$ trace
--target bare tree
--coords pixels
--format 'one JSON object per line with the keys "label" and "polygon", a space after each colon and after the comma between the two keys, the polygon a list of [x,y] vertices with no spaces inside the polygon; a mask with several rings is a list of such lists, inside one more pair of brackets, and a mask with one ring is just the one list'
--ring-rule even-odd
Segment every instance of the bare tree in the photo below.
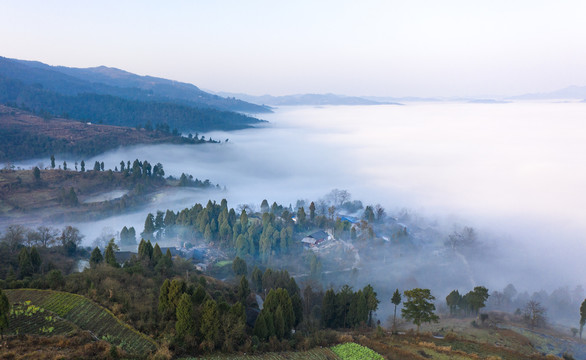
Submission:
{"label": "bare tree", "polygon": [[21,225],[10,225],[7,229],[4,235],[1,240],[7,244],[9,249],[14,253],[18,248],[20,246],[24,243],[27,231],[25,227]]}
{"label": "bare tree", "polygon": [[59,230],[55,228],[44,226],[40,226],[36,229],[39,235],[39,244],[43,246],[44,247],[48,247],[56,244],[58,235],[59,235]]}
{"label": "bare tree", "polygon": [[525,306],[523,313],[523,317],[525,321],[530,327],[530,328],[541,327],[545,325],[545,318],[546,310],[538,301],[530,300]]}

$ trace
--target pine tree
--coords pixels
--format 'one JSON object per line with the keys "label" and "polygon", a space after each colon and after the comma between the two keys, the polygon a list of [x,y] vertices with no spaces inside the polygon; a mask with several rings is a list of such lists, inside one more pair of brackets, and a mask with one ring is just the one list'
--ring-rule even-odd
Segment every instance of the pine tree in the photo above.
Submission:
{"label": "pine tree", "polygon": [[146,218],[145,220],[144,229],[141,235],[144,239],[148,240],[152,240],[153,238],[153,233],[155,232],[154,217],[152,213],[149,213]]}
{"label": "pine tree", "polygon": [[153,254],[152,259],[154,264],[157,264],[159,261],[163,256],[161,249],[158,244],[159,243],[155,243],[155,245],[153,249]]}
{"label": "pine tree", "polygon": [[176,332],[179,337],[184,337],[187,335],[191,335],[194,333],[193,328],[193,305],[191,297],[187,294],[183,293],[180,298],[179,303],[176,310],[176,316],[177,320],[175,326]]}
{"label": "pine tree", "polygon": [[30,253],[31,263],[33,268],[33,272],[37,273],[40,269],[42,261],[39,253],[37,249],[33,246],[31,249]]}
{"label": "pine tree", "polygon": [[160,289],[158,308],[159,314],[164,318],[168,318],[170,306],[169,303],[169,293],[170,283],[169,279],[165,279]]}
{"label": "pine tree", "polygon": [[55,159],[54,155],[51,155],[50,159],[51,163],[51,168],[54,169],[55,169]]}
{"label": "pine tree", "polygon": [[81,164],[81,172],[85,172],[85,162],[86,161],[82,160],[80,166]]}
{"label": "pine tree", "polygon": [[97,247],[95,247],[91,254],[90,259],[90,265],[91,267],[95,267],[98,263],[99,264],[103,262],[103,257],[101,252],[99,248]]}
{"label": "pine tree", "polygon": [[104,253],[104,259],[106,263],[113,267],[120,267],[120,266],[117,261],[115,255],[115,251],[119,251],[119,247],[115,244],[114,239],[111,239]]}
{"label": "pine tree", "polygon": [[584,300],[580,306],[580,340],[582,337],[582,330],[584,329],[584,325],[586,325],[586,299],[584,299]]}
{"label": "pine tree", "polygon": [[279,305],[276,310],[274,314],[274,322],[275,334],[278,339],[282,339],[285,335],[285,322],[283,312],[281,305]]}
{"label": "pine tree", "polygon": [[397,307],[401,302],[401,295],[398,289],[397,288],[393,295],[391,299],[391,302],[395,305],[394,308],[393,326],[393,330],[397,329],[396,328],[396,313]]}
{"label": "pine tree", "polygon": [[267,325],[264,317],[264,313],[261,311],[256,320],[253,331],[253,334],[259,338],[259,340],[263,341],[267,339],[268,335]]}
{"label": "pine tree", "polygon": [[245,275],[242,275],[241,278],[239,287],[237,292],[237,296],[239,300],[242,304],[246,304],[247,303],[247,299],[250,293],[250,289],[248,280],[247,280]]}
{"label": "pine tree", "polygon": [[22,248],[22,250],[20,251],[18,259],[19,259],[19,267],[20,277],[22,278],[30,276],[33,274],[33,266],[32,264],[30,255],[26,248]]}
{"label": "pine tree", "polygon": [[203,339],[202,346],[204,350],[209,351],[213,351],[219,339],[219,327],[220,325],[218,321],[218,307],[216,301],[212,300],[209,300],[205,302],[202,310],[200,331]]}
{"label": "pine tree", "polygon": [[261,292],[263,288],[262,280],[262,276],[263,276],[262,272],[259,268],[255,266],[252,272],[251,276],[253,289],[257,292]]}
{"label": "pine tree", "polygon": [[406,319],[412,321],[417,327],[417,332],[419,332],[420,325],[424,322],[430,323],[431,322],[438,322],[439,318],[434,312],[435,310],[435,306],[432,301],[436,299],[431,294],[430,289],[424,289],[416,288],[414,289],[404,291],[404,294],[407,299],[407,301],[403,303],[402,316]]}

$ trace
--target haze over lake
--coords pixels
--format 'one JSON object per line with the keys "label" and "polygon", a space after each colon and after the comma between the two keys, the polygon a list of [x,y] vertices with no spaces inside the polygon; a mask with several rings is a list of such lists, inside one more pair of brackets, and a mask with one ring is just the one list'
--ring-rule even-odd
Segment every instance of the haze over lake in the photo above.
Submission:
{"label": "haze over lake", "polygon": [[515,264],[523,273],[510,272],[507,282],[525,278],[527,272],[540,271],[540,283],[555,283],[560,276],[571,284],[586,277],[586,270],[579,259],[586,249],[583,235],[586,231],[583,206],[586,201],[586,165],[582,156],[586,153],[586,134],[582,129],[586,103],[531,103],[496,104],[444,103],[419,103],[397,106],[285,107],[263,117],[270,122],[264,127],[233,132],[212,132],[204,136],[219,139],[224,143],[192,146],[162,145],[119,149],[85,161],[89,164],[103,160],[107,168],[114,168],[121,160],[146,159],[151,163],[162,162],[167,175],[179,176],[182,172],[226,186],[227,192],[207,192],[194,189],[178,190],[157,196],[151,206],[134,214],[87,224],[78,224],[88,242],[97,237],[105,226],[118,231],[125,225],[142,230],[146,213],[169,208],[179,210],[199,202],[226,197],[230,206],[252,204],[258,208],[262,200],[295,206],[296,199],[317,200],[334,188],[345,189],[365,204],[381,203],[392,216],[403,208],[412,209],[445,225],[447,230],[452,224],[471,225],[490,236],[516,258]]}

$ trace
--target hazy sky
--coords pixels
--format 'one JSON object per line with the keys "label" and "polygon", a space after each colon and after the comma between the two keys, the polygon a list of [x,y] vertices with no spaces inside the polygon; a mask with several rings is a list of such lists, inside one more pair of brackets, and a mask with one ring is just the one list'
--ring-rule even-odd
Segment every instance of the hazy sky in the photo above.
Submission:
{"label": "hazy sky", "polygon": [[37,60],[54,65],[81,67],[104,65],[120,68],[143,75],[152,75],[193,83],[205,89],[256,94],[326,93],[331,92],[352,95],[409,96],[463,96],[506,95],[553,90],[570,85],[586,85],[586,25],[586,1],[455,1],[109,1],[0,1],[0,55],[13,58]]}

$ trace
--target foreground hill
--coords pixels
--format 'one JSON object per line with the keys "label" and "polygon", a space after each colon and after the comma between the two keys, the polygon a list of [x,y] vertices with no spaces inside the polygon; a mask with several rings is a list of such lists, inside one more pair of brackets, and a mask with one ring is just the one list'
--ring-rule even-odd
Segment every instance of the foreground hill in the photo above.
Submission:
{"label": "foreground hill", "polygon": [[122,146],[141,144],[173,143],[178,144],[196,144],[204,141],[194,139],[190,139],[162,131],[150,131],[128,127],[95,124],[76,121],[62,118],[40,117],[29,112],[14,108],[0,105],[0,161],[12,161],[32,158],[47,157],[51,155],[68,154],[84,157],[92,156]]}
{"label": "foreground hill", "polygon": [[157,346],[154,341],[116,318],[111,312],[80,295],[49,290],[23,289],[5,291],[11,303],[24,303],[28,301],[32,304],[48,310],[84,330],[88,330],[98,339],[105,339],[131,353],[145,353],[154,350]]}

